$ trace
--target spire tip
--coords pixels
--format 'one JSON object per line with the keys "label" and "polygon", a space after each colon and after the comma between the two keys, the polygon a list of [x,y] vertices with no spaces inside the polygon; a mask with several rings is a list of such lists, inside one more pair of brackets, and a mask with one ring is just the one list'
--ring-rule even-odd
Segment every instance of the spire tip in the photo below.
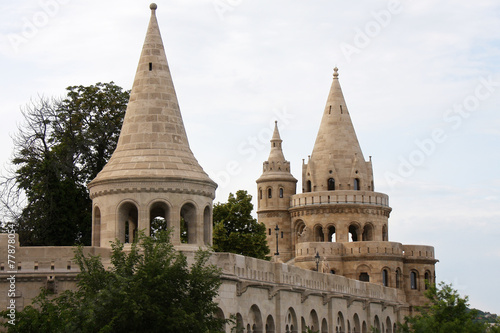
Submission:
{"label": "spire tip", "polygon": [[155,3],[151,3],[150,5],[150,9],[153,11],[155,11],[157,8],[157,4]]}
{"label": "spire tip", "polygon": [[338,73],[338,68],[336,67],[334,68],[334,72],[333,76],[334,78],[338,78],[339,74]]}

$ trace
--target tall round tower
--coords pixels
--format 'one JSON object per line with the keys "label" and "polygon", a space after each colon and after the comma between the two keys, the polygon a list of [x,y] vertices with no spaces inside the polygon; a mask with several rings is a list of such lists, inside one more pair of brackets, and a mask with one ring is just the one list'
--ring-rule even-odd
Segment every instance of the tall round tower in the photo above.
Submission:
{"label": "tall round tower", "polygon": [[268,160],[263,163],[263,172],[259,179],[257,179],[258,197],[258,220],[266,225],[267,229],[267,241],[272,253],[279,253],[280,260],[287,261],[293,257],[293,251],[291,245],[290,215],[288,210],[291,196],[296,193],[296,185],[297,181],[291,173],[290,166],[290,162],[286,161],[282,149],[282,143],[276,120],[274,131],[271,140],[271,149]]}
{"label": "tall round tower", "polygon": [[296,263],[305,267],[315,267],[315,255],[319,254],[330,272],[358,279],[361,273],[371,274],[371,270],[360,272],[357,265],[347,264],[339,255],[345,256],[346,247],[341,244],[346,244],[349,253],[354,242],[357,246],[352,252],[359,253],[359,242],[377,242],[388,241],[388,219],[391,209],[388,204],[388,196],[374,191],[372,163],[364,159],[338,79],[338,69],[335,67],[332,83],[313,150],[307,163],[303,163],[302,178],[303,193],[292,196],[290,209],[296,254]]}
{"label": "tall round tower", "polygon": [[126,243],[132,243],[141,229],[147,236],[161,229],[173,228],[173,244],[182,249],[196,249],[201,246],[212,245],[212,205],[217,185],[209,178],[195,158],[189,146],[155,13],[156,5],[152,3],[150,21],[117,146],[110,160],[96,178],[88,184],[93,205],[93,234],[92,245],[107,247],[116,239]]}

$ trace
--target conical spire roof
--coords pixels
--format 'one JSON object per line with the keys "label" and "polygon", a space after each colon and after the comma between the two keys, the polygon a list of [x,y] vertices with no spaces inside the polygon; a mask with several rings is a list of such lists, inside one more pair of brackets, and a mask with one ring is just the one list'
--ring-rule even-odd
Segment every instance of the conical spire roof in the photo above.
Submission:
{"label": "conical spire roof", "polygon": [[271,140],[271,148],[268,160],[263,163],[263,173],[261,177],[256,182],[274,180],[287,180],[297,182],[291,173],[290,168],[290,162],[285,159],[282,149],[282,140],[280,136],[278,128],[277,121],[275,121],[275,126]]}
{"label": "conical spire roof", "polygon": [[310,167],[308,180],[320,185],[316,185],[317,190],[321,190],[325,189],[328,178],[334,178],[338,189],[353,189],[354,179],[362,179],[366,190],[370,185],[373,178],[371,170],[371,162],[365,162],[349,113],[338,78],[338,69],[335,67],[332,83],[315,143],[309,162]]}
{"label": "conical spire roof", "polygon": [[130,97],[117,146],[110,160],[89,186],[106,181],[141,178],[142,179],[187,179],[216,185],[203,170],[190,149],[167,60],[155,12],[157,8],[156,4],[151,4],[151,16]]}

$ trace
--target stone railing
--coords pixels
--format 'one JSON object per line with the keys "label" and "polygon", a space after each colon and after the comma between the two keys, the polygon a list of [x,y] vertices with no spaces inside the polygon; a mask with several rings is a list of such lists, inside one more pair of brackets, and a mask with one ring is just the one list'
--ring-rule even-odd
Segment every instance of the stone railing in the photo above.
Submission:
{"label": "stone railing", "polygon": [[317,252],[323,256],[365,256],[369,255],[376,256],[402,256],[404,246],[400,243],[395,242],[369,241],[363,241],[361,242],[351,242],[347,243],[329,242],[305,242],[296,244],[296,258],[308,256],[314,256]]}
{"label": "stone railing", "polygon": [[398,293],[397,289],[389,288],[376,284],[367,283],[337,275],[320,273],[281,263],[271,262],[229,253],[214,253],[212,256],[212,262],[221,268],[224,277],[230,279],[235,279],[248,285],[259,285],[262,287],[274,288],[278,287],[300,289],[308,289],[312,292],[323,293],[328,293],[342,297],[355,297],[367,299],[375,299],[390,302],[401,302],[401,297]]}
{"label": "stone railing", "polygon": [[328,205],[351,204],[360,204],[389,207],[389,202],[388,195],[382,193],[367,191],[337,190],[339,191],[332,191],[310,192],[293,195],[290,200],[290,208],[315,205]]}

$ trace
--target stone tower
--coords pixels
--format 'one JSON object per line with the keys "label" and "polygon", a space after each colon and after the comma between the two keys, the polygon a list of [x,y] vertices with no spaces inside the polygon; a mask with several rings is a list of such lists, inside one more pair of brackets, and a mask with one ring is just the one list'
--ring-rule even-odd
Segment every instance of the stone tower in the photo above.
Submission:
{"label": "stone tower", "polygon": [[132,243],[137,236],[137,231],[142,230],[147,235],[171,226],[174,230],[172,241],[177,248],[187,250],[210,245],[212,241],[212,205],[217,185],[209,178],[195,158],[189,146],[155,13],[156,5],[151,3],[151,17],[116,150],[104,168],[88,186],[93,204],[92,246],[109,247],[111,242],[117,239],[126,243]]}
{"label": "stone tower", "polygon": [[312,153],[302,169],[302,193],[295,194],[295,180],[290,172],[289,162],[285,161],[277,128],[271,141],[271,153],[268,161],[264,162],[264,172],[258,180],[258,222],[264,222],[268,229],[268,240],[273,254],[277,239],[272,230],[277,224],[284,233],[279,235],[280,259],[303,268],[337,275],[399,289],[404,292],[410,305],[423,305],[425,300],[422,292],[426,287],[425,280],[431,283],[435,281],[435,265],[434,250],[433,246],[406,245],[389,241],[388,219],[391,211],[388,196],[383,193],[375,192],[371,159],[365,162],[343,95],[338,77],[338,69],[334,68],[332,83]]}
{"label": "stone tower", "polygon": [[263,172],[261,176],[257,181],[258,193],[258,220],[266,225],[268,231],[267,236],[268,245],[273,253],[276,253],[276,231],[278,234],[278,250],[281,257],[287,259],[292,256],[290,220],[290,215],[288,210],[291,196],[296,194],[296,186],[297,180],[291,173],[290,166],[290,162],[286,161],[282,149],[282,142],[276,120],[274,131],[271,140],[271,150],[268,160],[263,163]]}

